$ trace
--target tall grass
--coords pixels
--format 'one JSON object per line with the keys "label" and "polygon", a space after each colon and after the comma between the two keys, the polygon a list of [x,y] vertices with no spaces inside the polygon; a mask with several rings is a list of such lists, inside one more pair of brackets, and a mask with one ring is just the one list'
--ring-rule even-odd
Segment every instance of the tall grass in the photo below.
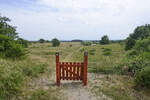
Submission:
{"label": "tall grass", "polygon": [[88,56],[88,71],[94,73],[95,73],[112,74],[114,71],[114,67],[121,62],[124,56],[125,52],[123,48],[120,44],[116,43],[113,44],[105,45],[87,46],[85,46],[79,51],[81,52],[76,53],[73,57],[74,61],[83,61],[83,53],[84,51],[88,51],[89,55]]}
{"label": "tall grass", "polygon": [[13,97],[17,98],[17,95],[20,93],[24,83],[24,81],[27,77],[31,77],[30,78],[39,76],[40,74],[45,72],[47,67],[47,65],[43,64],[37,64],[33,63],[30,59],[28,59],[21,61],[15,61],[0,59],[0,65],[1,63],[0,68],[0,100],[9,100]]}

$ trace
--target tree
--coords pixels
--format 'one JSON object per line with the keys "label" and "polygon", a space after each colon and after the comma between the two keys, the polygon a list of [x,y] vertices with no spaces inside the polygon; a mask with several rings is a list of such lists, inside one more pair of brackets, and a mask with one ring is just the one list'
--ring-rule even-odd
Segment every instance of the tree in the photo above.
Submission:
{"label": "tree", "polygon": [[44,39],[40,39],[39,41],[40,43],[44,43],[46,41]]}
{"label": "tree", "polygon": [[133,38],[130,37],[126,39],[125,46],[125,50],[129,50],[133,48],[136,42]]}
{"label": "tree", "polygon": [[145,24],[147,25],[139,26],[137,27],[131,35],[130,33],[130,35],[126,40],[126,45],[125,50],[129,50],[133,48],[136,43],[137,40],[141,39],[141,40],[145,39],[150,36],[150,24]]}
{"label": "tree", "polygon": [[0,34],[5,35],[11,38],[16,39],[18,37],[18,33],[16,31],[16,27],[8,24],[8,22],[12,21],[10,19],[6,17],[0,16]]}
{"label": "tree", "polygon": [[23,43],[18,42],[18,40],[16,40],[20,37],[18,37],[18,33],[16,31],[16,27],[13,26],[8,24],[8,22],[12,21],[8,18],[6,17],[2,17],[0,14],[0,56],[3,57],[10,57],[15,58],[25,55],[25,50],[22,44]]}
{"label": "tree", "polygon": [[52,40],[52,46],[55,47],[60,45],[60,41],[56,38],[55,38],[53,39]]}
{"label": "tree", "polygon": [[105,35],[101,38],[100,43],[100,44],[105,45],[105,44],[109,44],[110,43],[109,39],[107,35]]}
{"label": "tree", "polygon": [[148,38],[146,37],[150,36],[150,24],[148,24],[141,26],[137,27],[134,31],[135,32],[131,34],[130,37],[136,40],[141,39]]}

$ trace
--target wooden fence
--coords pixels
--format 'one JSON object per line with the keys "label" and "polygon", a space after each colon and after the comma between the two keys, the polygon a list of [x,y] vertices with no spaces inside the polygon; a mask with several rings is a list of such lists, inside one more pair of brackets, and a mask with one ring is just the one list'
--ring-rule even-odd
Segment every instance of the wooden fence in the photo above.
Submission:
{"label": "wooden fence", "polygon": [[59,54],[57,51],[56,56],[56,76],[57,86],[60,86],[60,80],[82,80],[84,84],[85,87],[87,84],[87,73],[88,57],[88,52],[84,52],[84,61],[82,62],[60,62],[59,59]]}

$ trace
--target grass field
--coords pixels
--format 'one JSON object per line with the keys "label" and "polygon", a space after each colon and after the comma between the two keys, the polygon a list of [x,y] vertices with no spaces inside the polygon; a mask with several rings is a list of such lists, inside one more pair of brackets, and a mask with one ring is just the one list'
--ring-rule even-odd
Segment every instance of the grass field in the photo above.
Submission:
{"label": "grass field", "polygon": [[[134,83],[133,78],[129,76],[116,74],[115,70],[114,70],[116,66],[123,62],[125,57],[126,52],[124,50],[123,46],[119,44],[100,45],[92,46],[84,46],[77,42],[72,43],[66,42],[61,44],[59,47],[54,47],[49,43],[35,43],[30,45],[28,49],[29,53],[26,59],[13,61],[9,60],[0,60],[3,66],[3,73],[1,72],[3,76],[2,78],[6,80],[10,78],[9,75],[20,75],[17,80],[13,81],[20,81],[19,86],[17,86],[11,90],[12,84],[8,85],[6,84],[11,82],[2,83],[4,84],[0,86],[1,87],[9,86],[5,90],[5,91],[9,90],[8,94],[0,94],[4,96],[1,100],[76,100],[73,98],[68,98],[70,90],[72,92],[74,92],[70,95],[74,96],[78,89],[82,89],[84,92],[89,91],[88,93],[90,93],[99,100],[150,100],[150,91],[147,89],[143,89],[141,90],[134,88]],[[88,84],[86,88],[82,86],[77,83],[66,84],[64,83],[59,89],[56,85],[55,74],[55,53],[58,52],[60,53],[60,61],[83,61],[83,55],[84,51],[88,51]],[[4,95],[10,95],[6,97]],[[9,99],[12,98],[14,99]]]}

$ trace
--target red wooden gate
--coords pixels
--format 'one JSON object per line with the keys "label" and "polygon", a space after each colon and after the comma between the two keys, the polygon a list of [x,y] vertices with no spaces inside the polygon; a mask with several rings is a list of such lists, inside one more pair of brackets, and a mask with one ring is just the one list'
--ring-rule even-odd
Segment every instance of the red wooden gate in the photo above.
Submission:
{"label": "red wooden gate", "polygon": [[85,52],[84,55],[84,62],[60,62],[59,59],[59,54],[57,51],[56,56],[56,74],[57,86],[60,86],[60,80],[82,80],[84,84],[85,87],[87,84],[87,72],[88,56],[88,52]]}

